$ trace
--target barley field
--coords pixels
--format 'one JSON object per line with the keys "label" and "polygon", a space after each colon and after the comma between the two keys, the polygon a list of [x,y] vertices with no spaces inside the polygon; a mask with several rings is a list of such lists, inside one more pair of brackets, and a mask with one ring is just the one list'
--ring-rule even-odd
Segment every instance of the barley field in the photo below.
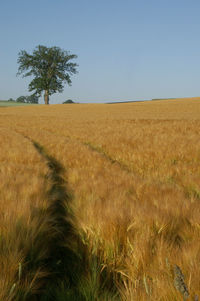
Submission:
{"label": "barley field", "polygon": [[97,301],[190,300],[199,300],[200,296],[200,98],[168,100],[120,104],[81,104],[0,108],[0,272],[0,301],[43,301],[48,300],[69,301]]}

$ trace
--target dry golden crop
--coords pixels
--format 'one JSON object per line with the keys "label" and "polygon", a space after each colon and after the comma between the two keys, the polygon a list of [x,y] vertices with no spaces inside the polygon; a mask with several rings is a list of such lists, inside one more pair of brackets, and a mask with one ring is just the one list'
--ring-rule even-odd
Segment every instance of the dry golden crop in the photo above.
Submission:
{"label": "dry golden crop", "polygon": [[8,301],[15,300],[141,300],[194,300],[195,295],[200,297],[200,205],[200,98],[190,99],[168,100],[121,104],[81,104],[0,108],[0,173],[1,177],[0,190],[0,266],[2,272],[0,276],[0,299]]}

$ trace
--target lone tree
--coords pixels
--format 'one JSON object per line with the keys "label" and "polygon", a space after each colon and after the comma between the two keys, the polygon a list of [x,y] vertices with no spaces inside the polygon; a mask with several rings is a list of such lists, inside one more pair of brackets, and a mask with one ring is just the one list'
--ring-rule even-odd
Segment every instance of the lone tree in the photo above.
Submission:
{"label": "lone tree", "polygon": [[71,75],[76,74],[77,72],[76,67],[79,66],[75,63],[69,62],[73,59],[77,58],[77,55],[71,53],[63,50],[58,47],[49,47],[38,45],[31,55],[27,53],[27,52],[23,50],[19,52],[18,62],[19,66],[17,75],[23,74],[23,77],[32,76],[34,77],[29,86],[29,91],[35,91],[34,94],[40,97],[44,90],[44,98],[45,104],[49,104],[49,96],[57,92],[62,92],[64,87],[64,82],[71,86]]}

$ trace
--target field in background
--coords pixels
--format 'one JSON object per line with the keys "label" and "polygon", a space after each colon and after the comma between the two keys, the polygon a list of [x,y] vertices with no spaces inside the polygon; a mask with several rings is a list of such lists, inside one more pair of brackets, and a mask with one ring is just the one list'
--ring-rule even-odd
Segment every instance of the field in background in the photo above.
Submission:
{"label": "field in background", "polygon": [[89,104],[40,106],[0,109],[0,176],[1,180],[0,187],[0,300],[10,301],[35,300],[128,300],[195,300],[195,295],[200,297],[200,206],[200,99],[189,99],[169,100],[124,104]]}
{"label": "field in background", "polygon": [[22,103],[11,101],[1,101],[0,99],[0,107],[4,107],[17,106],[25,106],[30,105],[32,104],[26,103]]}

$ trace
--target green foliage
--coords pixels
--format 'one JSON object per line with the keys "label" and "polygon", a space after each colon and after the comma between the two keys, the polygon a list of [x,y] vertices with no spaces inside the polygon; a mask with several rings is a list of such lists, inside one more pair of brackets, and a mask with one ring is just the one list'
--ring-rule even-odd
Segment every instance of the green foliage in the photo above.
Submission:
{"label": "green foliage", "polygon": [[70,104],[74,103],[74,101],[70,99],[67,100],[62,103],[65,104]]}
{"label": "green foliage", "polygon": [[23,103],[31,103],[38,104],[38,96],[34,94],[33,95],[27,96],[21,96],[16,99],[16,102]]}
{"label": "green foliage", "polygon": [[16,101],[17,102],[25,103],[26,101],[26,97],[25,96],[21,96],[17,98]]}
{"label": "green foliage", "polygon": [[37,95],[34,94],[26,97],[26,102],[29,103],[35,103],[36,104],[37,103],[38,105],[38,99]]}
{"label": "green foliage", "polygon": [[51,47],[49,48],[45,46],[40,45],[35,48],[32,54],[28,54],[25,50],[19,52],[18,62],[19,66],[18,71],[18,75],[23,73],[23,77],[33,76],[33,80],[29,83],[29,91],[34,91],[34,93],[40,96],[43,91],[45,91],[46,98],[44,103],[48,103],[48,97],[53,94],[57,92],[62,92],[64,87],[64,82],[71,86],[71,75],[77,73],[76,67],[79,66],[75,63],[69,62],[73,59],[77,58],[77,56],[66,51],[62,50],[58,47]]}

